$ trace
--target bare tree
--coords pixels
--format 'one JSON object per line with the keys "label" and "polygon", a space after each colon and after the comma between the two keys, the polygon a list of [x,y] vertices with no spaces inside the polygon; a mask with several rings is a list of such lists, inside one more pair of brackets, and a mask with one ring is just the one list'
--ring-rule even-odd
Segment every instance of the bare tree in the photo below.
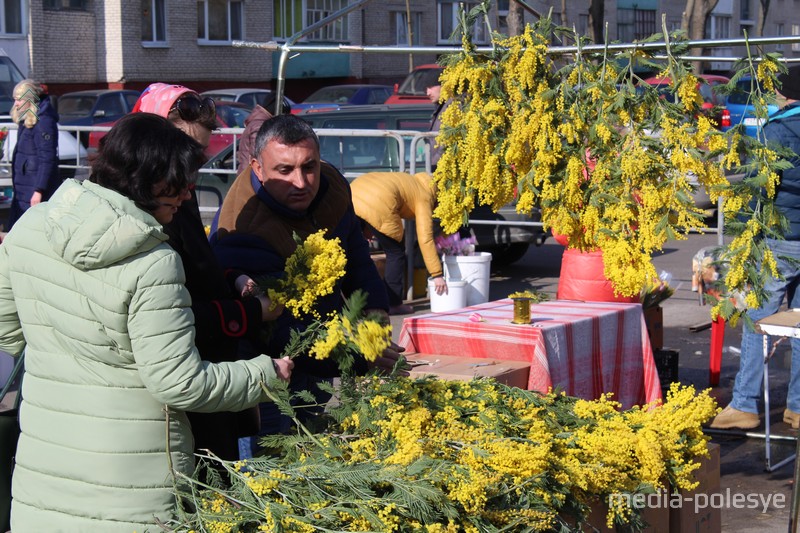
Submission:
{"label": "bare tree", "polygon": [[594,43],[604,43],[604,38],[603,32],[604,24],[604,14],[605,0],[590,0],[589,7],[589,23],[591,30]]}
{"label": "bare tree", "polygon": [[760,0],[759,2],[760,6],[755,34],[758,37],[763,36],[764,27],[770,5],[770,0]]}
{"label": "bare tree", "polygon": [[523,32],[524,23],[523,12],[523,8],[516,0],[510,0],[507,18],[508,32],[509,36],[521,35]]}
{"label": "bare tree", "polygon": [[[686,7],[682,14],[681,29],[687,32],[689,40],[702,40],[704,37],[706,20],[717,4],[719,0],[687,0]],[[702,62],[697,61],[694,65],[696,73],[701,73],[703,67]],[[702,55],[702,48],[693,48],[691,52],[694,55]]]}

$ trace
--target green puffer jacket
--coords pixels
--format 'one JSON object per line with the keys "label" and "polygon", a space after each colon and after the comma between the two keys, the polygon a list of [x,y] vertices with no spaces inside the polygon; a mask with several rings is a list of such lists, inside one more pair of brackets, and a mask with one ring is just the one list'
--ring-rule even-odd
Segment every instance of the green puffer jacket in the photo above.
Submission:
{"label": "green puffer jacket", "polygon": [[214,364],[202,362],[194,345],[193,317],[180,258],[167,244],[158,222],[122,195],[92,183],[67,180],[49,201],[30,208],[0,245],[0,349],[16,355],[26,349],[26,370],[20,416],[21,430],[13,481],[12,528],[15,533],[68,531],[81,532],[123,532],[164,531],[155,525],[156,520],[167,521],[173,514],[174,502],[167,447],[175,470],[191,475],[194,464],[191,430],[184,411],[238,411],[267,400],[260,385],[276,377],[271,359],[263,355],[248,361]]}

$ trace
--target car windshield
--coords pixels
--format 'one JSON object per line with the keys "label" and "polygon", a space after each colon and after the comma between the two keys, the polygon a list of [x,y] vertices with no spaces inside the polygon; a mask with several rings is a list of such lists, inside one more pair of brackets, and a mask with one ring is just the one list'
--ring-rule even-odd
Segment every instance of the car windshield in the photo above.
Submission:
{"label": "car windshield", "polygon": [[221,120],[229,127],[244,127],[246,118],[249,116],[250,110],[244,107],[237,107],[225,105],[219,105],[216,107],[217,113]]}
{"label": "car windshield", "polygon": [[66,96],[58,99],[58,113],[62,116],[88,116],[93,108],[97,97],[95,96]]}
{"label": "car windshield", "polygon": [[728,103],[739,105],[747,105],[750,99],[751,83],[751,79],[743,79],[737,82],[735,90],[728,96]]}
{"label": "car windshield", "polygon": [[236,101],[236,95],[227,93],[203,93],[203,97],[207,97],[211,98],[215,100],[232,102]]}
{"label": "car windshield", "polygon": [[401,85],[398,90],[398,95],[403,95],[426,96],[427,88],[432,86],[439,85],[439,77],[442,71],[441,69],[431,68],[433,69],[423,69],[412,72]]}
{"label": "car windshield", "polygon": [[351,88],[329,87],[318,90],[304,100],[304,103],[347,103],[357,90],[356,88]]}

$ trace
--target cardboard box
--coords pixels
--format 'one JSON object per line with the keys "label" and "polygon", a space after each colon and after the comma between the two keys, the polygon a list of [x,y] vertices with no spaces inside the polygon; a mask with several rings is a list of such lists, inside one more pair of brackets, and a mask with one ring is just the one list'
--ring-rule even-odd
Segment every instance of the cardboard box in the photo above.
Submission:
{"label": "cardboard box", "polygon": [[644,308],[643,310],[644,318],[648,334],[651,344],[653,350],[660,350],[663,346],[664,339],[663,322],[663,309],[659,306]]}
{"label": "cardboard box", "polygon": [[[693,491],[680,491],[683,505],[679,507],[675,506],[670,507],[669,529],[670,533],[721,533],[721,506],[713,504],[712,494],[720,495],[720,445],[709,442],[708,448],[710,457],[702,460],[701,466],[695,473],[695,479],[699,482],[699,486]],[[698,495],[702,496],[698,500]]]}
{"label": "cardboard box", "polygon": [[412,377],[420,377],[426,375],[433,375],[443,380],[467,381],[477,377],[490,377],[506,385],[523,389],[527,389],[530,367],[530,363],[489,358],[472,358],[422,353],[406,354],[406,358],[412,366],[410,373]]}
{"label": "cardboard box", "polygon": [[[647,507],[642,510],[642,518],[649,525],[643,529],[639,530],[643,533],[670,533],[670,509],[666,506],[658,507]],[[606,525],[607,507],[605,502],[597,502],[592,505],[589,517],[587,519],[588,523],[582,526],[581,531],[587,533],[613,533],[616,531],[628,531],[628,529],[618,528],[610,528]]]}

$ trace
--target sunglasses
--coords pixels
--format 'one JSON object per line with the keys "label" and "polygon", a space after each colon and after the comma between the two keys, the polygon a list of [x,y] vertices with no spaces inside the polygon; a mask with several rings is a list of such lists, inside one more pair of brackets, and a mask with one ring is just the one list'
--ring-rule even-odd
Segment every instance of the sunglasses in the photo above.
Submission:
{"label": "sunglasses", "polygon": [[170,110],[176,110],[181,118],[186,122],[205,121],[213,120],[216,115],[216,107],[213,99],[206,97],[201,100],[197,95],[188,95],[179,97]]}

